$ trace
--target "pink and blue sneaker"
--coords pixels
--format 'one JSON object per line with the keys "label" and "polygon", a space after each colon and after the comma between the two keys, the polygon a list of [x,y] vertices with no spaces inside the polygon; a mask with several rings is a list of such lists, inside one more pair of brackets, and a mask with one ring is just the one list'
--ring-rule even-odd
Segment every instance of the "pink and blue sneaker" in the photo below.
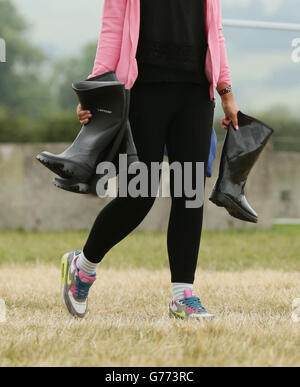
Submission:
{"label": "pink and blue sneaker", "polygon": [[75,317],[84,318],[87,312],[88,306],[88,297],[89,291],[96,279],[96,274],[90,276],[79,270],[77,266],[77,262],[80,252],[79,250],[74,252],[68,253],[63,256],[61,266],[62,271],[61,274],[62,296],[63,302],[67,309],[70,314]]}
{"label": "pink and blue sneaker", "polygon": [[184,298],[171,301],[169,308],[169,313],[170,317],[180,319],[186,320],[191,319],[196,320],[213,319],[215,316],[212,314],[207,312],[203,306],[199,298],[195,296],[195,295],[191,289],[186,289],[184,292]]}

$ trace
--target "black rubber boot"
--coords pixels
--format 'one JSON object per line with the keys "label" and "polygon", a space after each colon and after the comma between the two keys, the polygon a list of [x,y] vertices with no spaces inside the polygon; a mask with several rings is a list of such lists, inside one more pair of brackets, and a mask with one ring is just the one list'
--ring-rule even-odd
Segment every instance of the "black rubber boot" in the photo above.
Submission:
{"label": "black rubber boot", "polygon": [[[131,164],[139,162],[139,160],[136,147],[134,141],[130,124],[130,123],[129,119],[127,122],[126,131],[124,135],[119,154],[121,153],[126,154],[127,156],[127,166],[128,168]],[[118,161],[117,159],[118,155],[118,154],[117,154],[114,162],[116,166]]]}
{"label": "black rubber boot", "polygon": [[[97,196],[97,183],[102,176],[95,174],[88,183],[80,183],[73,179],[66,179],[56,176],[53,181],[53,184],[57,187],[66,191],[75,193],[84,194],[89,194]],[[127,121],[127,126],[119,152],[117,153],[113,162],[116,167],[117,174],[120,172],[118,168],[118,157],[120,153],[127,154],[127,168],[134,163],[139,162],[135,145],[133,139],[129,121]]]}
{"label": "black rubber boot", "polygon": [[97,164],[104,158],[107,151],[107,147],[116,137],[121,129],[123,131],[123,123],[126,116],[126,92],[124,83],[113,81],[93,81],[89,80],[73,84],[72,86],[84,110],[90,110],[93,116],[88,124],[83,126],[77,137],[71,146],[61,154],[57,155],[47,152],[40,153],[37,158],[41,163],[61,177],[67,179],[75,179],[81,183],[85,183],[89,181],[94,174]]}
{"label": "black rubber boot", "polygon": [[[122,126],[112,143],[108,148],[108,152],[105,156],[103,160],[111,162],[115,165],[117,175],[119,172],[119,154],[127,154],[127,166],[123,167],[128,168],[132,164],[139,161],[131,130],[130,123],[128,118],[130,105],[130,90],[126,89],[125,92],[126,96],[125,111],[124,121],[122,122]],[[80,182],[76,179],[68,179],[57,176],[54,178],[53,183],[56,187],[67,191],[76,193],[97,195],[96,189],[98,181],[102,176],[97,174],[95,172],[90,180],[85,183]]]}
{"label": "black rubber boot", "polygon": [[231,216],[248,222],[257,223],[258,219],[258,215],[249,204],[245,196],[244,191],[248,176],[251,170],[268,141],[274,130],[260,121],[252,117],[246,115],[239,111],[238,116],[239,126],[239,130],[235,130],[231,123],[227,132],[222,152],[219,171],[219,176],[209,200],[221,207],[225,207]]}

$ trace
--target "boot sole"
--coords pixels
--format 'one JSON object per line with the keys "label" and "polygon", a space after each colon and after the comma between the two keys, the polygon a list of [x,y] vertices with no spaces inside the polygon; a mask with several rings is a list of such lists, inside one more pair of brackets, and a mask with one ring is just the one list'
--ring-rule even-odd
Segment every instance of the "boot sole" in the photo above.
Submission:
{"label": "boot sole", "polygon": [[89,194],[90,192],[89,185],[84,183],[79,183],[75,181],[70,181],[69,179],[62,183],[56,179],[55,180],[54,178],[53,183],[56,187],[61,189],[65,191],[80,194]]}
{"label": "boot sole", "polygon": [[231,216],[241,220],[246,221],[253,223],[257,223],[259,219],[255,216],[250,214],[246,211],[229,197],[228,195],[218,192],[209,198],[210,202],[211,201],[215,204],[220,207],[224,207],[228,212]]}
{"label": "boot sole", "polygon": [[38,161],[46,167],[57,175],[65,179],[73,179],[77,180],[81,183],[87,183],[89,180],[93,172],[90,169],[70,160],[61,159],[58,157],[53,156],[42,152],[36,157]]}

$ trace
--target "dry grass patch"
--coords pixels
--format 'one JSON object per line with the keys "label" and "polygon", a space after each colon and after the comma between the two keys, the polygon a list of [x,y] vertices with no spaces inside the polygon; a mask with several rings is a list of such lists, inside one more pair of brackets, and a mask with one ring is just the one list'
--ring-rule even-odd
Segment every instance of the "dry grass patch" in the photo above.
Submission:
{"label": "dry grass patch", "polygon": [[67,315],[61,305],[59,290],[59,270],[52,265],[14,266],[1,266],[0,297],[5,299],[7,306],[7,322],[0,325],[0,366],[7,366],[171,366],[231,366],[235,365],[258,366],[300,366],[300,325],[291,322],[291,306],[293,298],[300,297],[300,273],[280,273],[275,271],[251,270],[243,272],[222,272],[206,271],[199,273],[196,288],[209,310],[218,314],[216,321],[204,323],[178,321],[168,319],[167,307],[170,298],[169,273],[167,269],[156,271],[141,269],[100,269],[97,281],[90,297],[90,313],[85,320],[76,320]]}

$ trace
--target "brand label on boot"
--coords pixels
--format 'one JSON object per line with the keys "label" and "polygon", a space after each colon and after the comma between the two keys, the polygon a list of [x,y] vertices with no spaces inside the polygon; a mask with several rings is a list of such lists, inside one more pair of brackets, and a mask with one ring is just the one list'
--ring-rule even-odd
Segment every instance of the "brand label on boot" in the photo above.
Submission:
{"label": "brand label on boot", "polygon": [[111,110],[101,109],[103,108],[98,108],[98,111],[101,112],[109,114],[112,114],[112,111]]}

